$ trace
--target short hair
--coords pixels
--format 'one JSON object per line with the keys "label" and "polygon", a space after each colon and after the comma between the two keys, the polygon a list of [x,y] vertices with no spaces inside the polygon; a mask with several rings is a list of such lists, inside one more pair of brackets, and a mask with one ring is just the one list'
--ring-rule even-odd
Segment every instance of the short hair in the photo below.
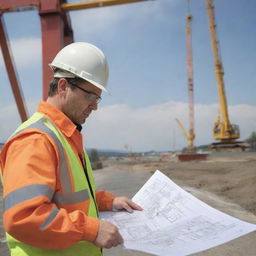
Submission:
{"label": "short hair", "polygon": [[[58,83],[60,78],[53,78],[50,83],[49,86],[48,92],[48,96],[51,97],[55,95],[56,95],[57,91],[57,89]],[[64,78],[69,82],[70,80],[70,82],[75,84],[79,84],[83,82],[84,82],[84,80],[78,77],[74,77],[76,78]],[[72,87],[71,85],[71,89],[74,90],[77,88],[73,86]]]}
{"label": "short hair", "polygon": [[50,97],[55,95],[57,91],[57,88],[58,82],[60,78],[53,78],[50,83],[49,85],[48,92],[48,96]]}

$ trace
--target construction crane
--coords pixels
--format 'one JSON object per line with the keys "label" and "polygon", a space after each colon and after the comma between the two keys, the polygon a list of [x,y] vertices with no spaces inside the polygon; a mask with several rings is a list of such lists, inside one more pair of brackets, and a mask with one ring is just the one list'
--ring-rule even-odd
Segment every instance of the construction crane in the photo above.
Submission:
{"label": "construction crane", "polygon": [[[192,32],[191,26],[192,18],[193,18],[191,14],[188,14],[187,18],[186,19],[186,45],[187,65],[187,75],[188,81],[187,79],[188,89],[188,96],[189,116],[189,130],[188,134],[179,119],[175,119],[181,129],[182,132],[184,136],[188,143],[188,150],[189,152],[193,152],[195,151],[194,142],[195,137],[194,128],[194,103],[193,82],[193,68],[192,47],[192,35],[191,30]],[[188,7],[189,5],[189,0],[188,2]]]}
{"label": "construction crane", "polygon": [[194,138],[188,135],[183,125],[180,121],[180,120],[176,118],[177,119],[175,119],[181,130],[184,136],[188,143],[188,147],[187,147],[189,152],[194,152],[195,149],[193,143]]}
{"label": "construction crane", "polygon": [[224,72],[222,63],[219,51],[219,42],[217,38],[215,17],[213,0],[206,0],[207,9],[208,15],[209,27],[211,42],[213,52],[215,67],[215,71],[218,91],[219,103],[218,117],[214,124],[213,132],[213,136],[215,140],[220,140],[220,142],[212,143],[211,147],[213,151],[243,151],[245,146],[243,142],[238,142],[236,141],[240,136],[239,128],[238,125],[231,124],[229,119],[227,98],[226,97],[224,85]]}
{"label": "construction crane", "polygon": [[133,156],[133,153],[132,148],[129,144],[125,144],[124,147],[127,151],[127,156],[129,157]]}

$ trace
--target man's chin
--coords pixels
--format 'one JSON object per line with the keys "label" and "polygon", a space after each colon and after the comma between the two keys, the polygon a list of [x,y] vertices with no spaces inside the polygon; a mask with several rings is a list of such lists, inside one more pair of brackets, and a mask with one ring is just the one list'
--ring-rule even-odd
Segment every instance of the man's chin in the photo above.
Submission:
{"label": "man's chin", "polygon": [[81,125],[84,124],[89,116],[90,115],[82,115],[78,123],[79,124]]}
{"label": "man's chin", "polygon": [[80,120],[79,124],[82,125],[85,123],[87,118],[82,118],[84,119]]}

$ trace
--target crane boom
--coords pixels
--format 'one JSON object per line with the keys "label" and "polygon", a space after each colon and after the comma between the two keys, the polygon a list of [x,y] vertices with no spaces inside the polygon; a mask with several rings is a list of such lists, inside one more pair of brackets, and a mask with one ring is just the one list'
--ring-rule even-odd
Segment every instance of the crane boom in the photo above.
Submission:
{"label": "crane boom", "polygon": [[175,119],[181,130],[184,136],[188,143],[188,149],[191,153],[192,152],[194,151],[194,147],[193,142],[194,138],[188,135],[183,125],[180,121],[180,120],[176,118],[177,119]]}
{"label": "crane boom", "polygon": [[[89,1],[85,1],[73,3],[67,3],[66,1],[62,1],[60,4],[60,8],[64,11],[73,11],[85,9],[101,7],[110,6],[116,5],[133,3],[145,1],[150,1],[148,0],[93,0]],[[8,12],[14,12],[27,11],[34,10],[40,7],[41,3],[42,0],[14,0],[10,1],[4,0],[0,0],[0,9],[1,13]],[[49,0],[47,1],[50,2]]]}

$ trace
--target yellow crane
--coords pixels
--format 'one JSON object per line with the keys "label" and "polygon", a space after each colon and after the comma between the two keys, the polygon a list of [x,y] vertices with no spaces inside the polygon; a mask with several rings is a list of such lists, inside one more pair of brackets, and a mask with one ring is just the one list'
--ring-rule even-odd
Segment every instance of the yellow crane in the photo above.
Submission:
{"label": "yellow crane", "polygon": [[124,147],[127,151],[127,153],[128,157],[134,156],[133,155],[132,147],[128,144],[125,144]]}
{"label": "yellow crane", "polygon": [[220,140],[220,142],[214,143],[212,145],[212,150],[215,151],[230,150],[234,150],[239,151],[244,150],[244,146],[242,142],[235,141],[240,137],[240,134],[238,125],[231,124],[229,119],[227,98],[226,97],[224,85],[224,72],[222,63],[221,58],[219,52],[219,42],[217,38],[215,18],[213,0],[206,0],[207,10],[208,14],[209,28],[214,60],[215,66],[215,72],[217,84],[219,101],[219,111],[217,119],[214,123],[213,132],[213,136],[215,140]]}
{"label": "yellow crane", "polygon": [[184,136],[188,143],[188,151],[190,152],[194,152],[195,150],[194,144],[193,143],[194,139],[194,135],[193,133],[191,137],[191,133],[189,136],[187,133],[184,127],[180,121],[180,120],[176,118],[177,119],[175,119],[181,130]]}

